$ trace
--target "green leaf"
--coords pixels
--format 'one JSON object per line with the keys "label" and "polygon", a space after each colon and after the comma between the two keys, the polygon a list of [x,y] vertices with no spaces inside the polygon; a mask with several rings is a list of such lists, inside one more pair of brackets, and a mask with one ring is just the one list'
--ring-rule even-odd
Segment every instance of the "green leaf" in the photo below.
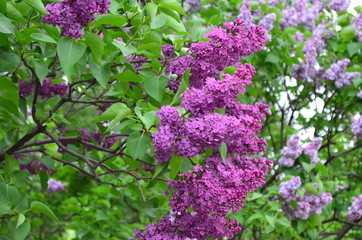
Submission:
{"label": "green leaf", "polygon": [[137,115],[144,124],[147,130],[148,129],[153,125],[153,124],[156,118],[156,111],[152,111],[148,112],[143,115],[142,114],[139,107],[136,107],[135,110],[136,115]]}
{"label": "green leaf", "polygon": [[17,21],[22,22],[27,22],[27,21],[22,15],[19,11],[19,10],[14,7],[11,3],[7,2],[6,8],[7,6],[7,13],[6,11],[7,17],[8,17]]}
{"label": "green leaf", "polygon": [[30,39],[31,38],[38,41],[43,42],[52,43],[57,44],[57,43],[54,39],[47,35],[42,33],[33,33],[30,35]]}
{"label": "green leaf", "polygon": [[97,65],[94,61],[92,56],[89,56],[89,60],[90,70],[92,74],[97,81],[103,88],[107,88],[108,82],[110,77],[110,73],[111,71],[108,63],[103,64],[100,66]]}
{"label": "green leaf", "polygon": [[44,62],[39,62],[35,60],[32,61],[36,75],[39,79],[41,83],[47,77],[48,73],[48,67],[46,63]]}
{"label": "green leaf", "polygon": [[127,45],[124,42],[114,41],[111,43],[122,51],[123,56],[127,56],[129,55],[137,52],[137,49],[134,47],[130,45],[125,46]]}
{"label": "green leaf", "polygon": [[222,146],[218,148],[220,155],[223,161],[225,162],[226,157],[227,153],[227,146],[225,142],[222,142],[221,145]]}
{"label": "green leaf", "polygon": [[65,74],[67,75],[68,79],[71,79],[71,75],[75,74],[74,73],[74,67],[77,62],[81,59],[86,49],[86,44],[82,43],[75,42],[75,40],[68,37],[61,37],[58,42],[57,51],[61,65]]}
{"label": "green leaf", "polygon": [[152,17],[151,24],[151,29],[156,29],[160,28],[165,25],[165,24],[167,20],[168,16],[162,13],[160,13],[160,14],[156,16],[153,19]]}
{"label": "green leaf", "polygon": [[41,0],[24,0],[24,2],[31,6],[34,9],[42,15],[49,15],[49,14],[45,8],[44,5]]}
{"label": "green leaf", "polygon": [[324,176],[327,177],[329,176],[328,169],[325,165],[320,162],[318,162],[317,164],[316,162],[315,169],[319,172]]}
{"label": "green leaf", "polygon": [[314,165],[316,164],[312,163],[309,164],[305,162],[301,162],[301,165],[304,167],[302,168],[308,172],[309,172],[316,166]]}
{"label": "green leaf", "polygon": [[129,153],[134,159],[136,159],[144,154],[147,150],[148,149],[151,142],[151,139],[149,135],[145,133],[136,132],[132,132],[134,133],[130,134],[126,142],[126,146]]}
{"label": "green leaf", "polygon": [[19,226],[23,224],[26,218],[25,217],[23,214],[19,214],[18,216],[17,223],[15,228],[17,229]]}
{"label": "green leaf", "polygon": [[318,195],[318,190],[314,187],[312,183],[308,183],[303,186],[303,187],[307,192],[307,193],[315,195]]}
{"label": "green leaf", "polygon": [[47,216],[59,224],[61,224],[59,220],[56,216],[48,206],[42,203],[37,201],[33,201],[31,204],[31,210],[42,213],[43,214]]}
{"label": "green leaf", "polygon": [[177,12],[182,15],[186,16],[186,15],[182,7],[178,1],[176,0],[160,0],[159,3],[159,7],[160,7],[173,10]]}
{"label": "green leaf", "polygon": [[30,223],[28,222],[24,222],[20,227],[15,230],[14,239],[17,240],[24,240],[27,236],[30,231]]}
{"label": "green leaf", "polygon": [[141,82],[142,80],[137,74],[131,71],[125,71],[123,72],[115,75],[112,77],[121,81],[134,82]]}
{"label": "green leaf", "polygon": [[151,19],[156,16],[158,7],[155,3],[151,2],[148,2],[145,7],[146,11],[149,17],[150,15]]}
{"label": "green leaf", "polygon": [[357,53],[362,49],[362,45],[361,43],[351,42],[347,44],[347,49],[349,53],[350,56],[352,56]]}
{"label": "green leaf", "polygon": [[1,12],[0,14],[0,33],[9,34],[14,34],[14,27],[10,20],[4,15]]}
{"label": "green leaf", "polygon": [[351,26],[346,26],[348,27],[344,27],[339,34],[340,34],[340,36],[343,41],[344,42],[348,42],[352,40],[353,38],[354,40],[355,31],[355,27]]}
{"label": "green leaf", "polygon": [[291,226],[291,222],[285,217],[282,216],[277,219],[277,223],[285,227],[289,227]]}
{"label": "green leaf", "polygon": [[18,87],[10,80],[4,77],[0,77],[0,94],[1,98],[11,101],[16,107],[16,109],[19,104],[19,100]]}
{"label": "green leaf", "polygon": [[92,23],[96,26],[105,25],[109,25],[116,26],[120,28],[122,28],[126,23],[127,22],[125,18],[119,15],[115,15],[107,14],[109,15],[104,15],[98,16],[96,21]]}
{"label": "green leaf", "polygon": [[47,183],[49,179],[49,175],[45,172],[43,171],[39,171],[39,175],[40,179],[41,187],[43,191],[46,191],[48,187],[48,183]]}
{"label": "green leaf", "polygon": [[177,176],[180,170],[181,165],[182,161],[182,158],[174,154],[172,154],[172,158],[170,162],[170,178],[173,179]]}
{"label": "green leaf", "polygon": [[118,121],[120,121],[131,114],[131,110],[123,103],[114,103],[100,116],[90,122],[96,123],[94,122],[108,121],[116,119],[118,119]]}
{"label": "green leaf", "polygon": [[272,52],[270,52],[267,56],[265,61],[267,62],[276,63],[280,62],[280,59],[277,54],[276,54]]}
{"label": "green leaf", "polygon": [[274,217],[267,215],[266,218],[267,222],[273,227],[274,230],[276,219],[276,217]]}
{"label": "green leaf", "polygon": [[155,76],[151,77],[150,75],[150,77],[146,77],[144,80],[144,84],[145,90],[149,95],[159,102],[161,102],[165,91],[165,89],[168,83],[168,78],[163,76],[159,78]]}
{"label": "green leaf", "polygon": [[104,45],[103,41],[99,36],[98,34],[92,33],[86,37],[86,42],[91,49],[93,60],[99,65],[101,65],[103,53],[104,53]]}
{"label": "green leaf", "polygon": [[15,171],[19,171],[20,169],[20,167],[18,161],[13,157],[7,154],[5,154],[5,164],[4,168],[5,172],[9,174]]}
{"label": "green leaf", "polygon": [[168,17],[166,22],[166,26],[170,27],[171,28],[177,32],[178,33],[185,33],[186,31],[184,24],[169,16]]}

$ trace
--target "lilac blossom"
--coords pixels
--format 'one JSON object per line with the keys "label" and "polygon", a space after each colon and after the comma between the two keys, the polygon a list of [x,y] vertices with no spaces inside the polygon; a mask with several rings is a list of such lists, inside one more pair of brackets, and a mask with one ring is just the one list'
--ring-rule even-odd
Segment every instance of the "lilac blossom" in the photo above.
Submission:
{"label": "lilac blossom", "polygon": [[297,32],[296,32],[294,36],[297,42],[303,42],[304,38],[304,34],[299,31]]}
{"label": "lilac blossom", "polygon": [[[302,192],[304,192],[303,197],[295,192],[301,187],[301,182],[299,177],[295,177],[288,181],[282,182],[279,186],[279,193],[282,198],[284,202],[281,208],[286,213],[289,220],[300,219],[306,220],[310,217],[310,213],[321,214],[323,207],[328,204],[332,201],[332,194],[323,192],[317,195],[306,193],[304,189],[301,189]],[[296,201],[297,203],[296,210],[291,203],[291,201]],[[317,188],[317,184],[312,184]]]}
{"label": "lilac blossom", "polygon": [[68,86],[65,82],[61,82],[53,85],[52,82],[53,80],[46,78],[43,81],[43,83],[40,88],[39,94],[43,100],[44,99],[50,98],[56,95],[63,96],[64,96],[68,88]]}
{"label": "lilac blossom", "polygon": [[322,139],[320,138],[316,138],[304,148],[303,149],[304,153],[309,157],[311,158],[312,163],[316,163],[320,161],[320,159],[318,157],[318,151],[320,148],[322,143]]}
{"label": "lilac blossom", "polygon": [[360,91],[357,95],[358,98],[361,99],[362,99],[362,91]]}
{"label": "lilac blossom", "polygon": [[350,207],[348,209],[347,217],[352,221],[357,221],[361,219],[362,217],[362,194],[361,194],[357,197],[353,197],[352,199],[352,203]]}
{"label": "lilac blossom", "polygon": [[362,42],[362,14],[358,14],[355,18],[355,20],[353,24],[353,26],[354,26],[356,30],[355,31],[355,35],[359,42]]}
{"label": "lilac blossom", "polygon": [[282,153],[282,157],[279,160],[279,164],[282,166],[287,167],[291,167],[294,163],[297,158],[302,154],[302,150],[300,149],[299,136],[297,135],[293,135],[287,142],[287,146],[284,147],[281,152]]}
{"label": "lilac blossom", "polygon": [[52,193],[64,191],[65,187],[66,189],[66,184],[64,184],[61,182],[51,178],[48,181],[48,187],[47,189],[48,193]]}
{"label": "lilac blossom", "polygon": [[350,1],[348,0],[332,0],[329,5],[329,8],[338,12],[340,12],[344,10],[347,10],[350,4]]}
{"label": "lilac blossom", "polygon": [[325,73],[324,77],[331,80],[335,81],[335,84],[337,88],[342,88],[342,87],[350,85],[352,83],[352,79],[360,77],[360,73],[358,72],[345,72],[346,69],[350,62],[350,60],[349,59],[345,59],[339,61],[331,66]]}
{"label": "lilac blossom", "polygon": [[200,7],[200,4],[202,0],[186,0],[186,3],[190,5],[190,10],[193,12],[195,12],[199,11]]}
{"label": "lilac blossom", "polygon": [[20,81],[19,84],[19,94],[22,98],[26,98],[32,94],[33,88],[33,84],[31,83],[29,83],[25,81]]}
{"label": "lilac blossom", "polygon": [[[37,155],[37,154],[30,152],[29,153],[23,154],[14,154],[13,157],[20,162],[20,168],[22,170],[26,170],[30,173],[29,174],[33,175],[37,174],[40,170],[48,174],[50,174],[54,171],[53,170],[48,168],[40,162],[40,156]],[[22,164],[24,163],[21,163],[22,160],[24,160],[29,163]],[[29,159],[31,159],[30,162],[29,161]]]}
{"label": "lilac blossom", "polygon": [[362,118],[360,115],[360,117],[356,119],[357,118],[352,119],[352,131],[355,136],[359,139],[362,139]]}
{"label": "lilac blossom", "polygon": [[107,0],[64,0],[58,3],[51,3],[46,5],[46,9],[51,15],[43,15],[43,21],[48,24],[55,26],[60,26],[62,29],[62,36],[69,36],[74,38],[78,38],[83,35],[82,30],[85,27],[90,23],[95,20],[94,14],[106,14],[111,3]]}

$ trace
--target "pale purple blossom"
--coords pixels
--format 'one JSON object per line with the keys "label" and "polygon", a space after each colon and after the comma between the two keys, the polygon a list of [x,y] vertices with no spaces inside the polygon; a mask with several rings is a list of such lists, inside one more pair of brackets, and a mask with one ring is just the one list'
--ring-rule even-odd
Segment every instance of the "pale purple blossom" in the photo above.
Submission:
{"label": "pale purple blossom", "polygon": [[299,136],[297,135],[293,135],[287,142],[287,146],[284,147],[281,152],[282,153],[282,157],[279,160],[279,164],[282,166],[287,167],[291,167],[294,163],[297,158],[302,154],[302,149],[301,151],[299,140]]}
{"label": "pale purple blossom", "polygon": [[50,178],[47,183],[48,183],[48,186],[47,191],[50,193],[52,193],[64,191],[65,187],[66,189],[66,184],[64,184],[61,182],[54,179]]}
{"label": "pale purple blossom", "polygon": [[357,118],[353,118],[352,121],[352,126],[351,126],[353,134],[359,139],[362,139],[362,118],[361,116]]}
{"label": "pale purple blossom", "polygon": [[311,159],[312,163],[316,163],[320,161],[319,157],[318,156],[318,151],[320,148],[322,144],[322,139],[320,138],[316,138],[304,148],[303,149],[304,153]]}
{"label": "pale purple blossom", "polygon": [[354,221],[357,221],[361,219],[362,217],[362,194],[361,194],[357,197],[353,197],[352,199],[352,203],[350,207],[349,206],[347,216],[350,220]]}
{"label": "pale purple blossom", "polygon": [[347,10],[350,4],[350,1],[348,0],[332,0],[329,5],[329,8],[338,12],[340,12],[344,10]]}

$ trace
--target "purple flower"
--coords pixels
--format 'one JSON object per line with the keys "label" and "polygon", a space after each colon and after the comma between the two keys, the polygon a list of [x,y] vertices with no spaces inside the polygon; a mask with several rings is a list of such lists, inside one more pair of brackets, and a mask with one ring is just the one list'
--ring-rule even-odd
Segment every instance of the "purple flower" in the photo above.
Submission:
{"label": "purple flower", "polygon": [[46,5],[46,9],[51,15],[43,15],[43,19],[44,23],[50,24],[54,26],[60,26],[62,29],[62,36],[69,36],[74,38],[78,38],[83,35],[82,28],[87,26],[90,23],[95,20],[94,14],[106,14],[111,3],[107,0],[65,0],[58,3],[51,3]]}
{"label": "purple flower", "polygon": [[282,154],[282,158],[279,159],[279,164],[282,166],[287,167],[291,167],[294,163],[297,158],[302,154],[302,150],[300,149],[299,136],[297,135],[293,135],[287,142],[287,146],[284,147],[281,152]]}
{"label": "purple flower", "polygon": [[33,86],[32,84],[25,81],[20,81],[19,84],[19,95],[23,98],[25,98],[31,95],[32,94]]}
{"label": "purple flower", "polygon": [[51,178],[48,181],[48,187],[47,189],[48,193],[52,193],[64,191],[65,187],[66,189],[66,184],[63,184],[62,182],[55,180]]}
{"label": "purple flower", "polygon": [[316,163],[320,161],[320,159],[318,157],[318,151],[320,148],[322,143],[322,139],[320,138],[316,138],[304,148],[303,149],[304,153],[309,157],[311,158],[312,163]]}
{"label": "purple flower", "polygon": [[352,83],[352,79],[361,77],[359,72],[345,72],[346,69],[350,62],[350,60],[349,59],[345,59],[339,61],[331,66],[325,73],[324,77],[331,80],[335,81],[335,84],[337,88],[342,88],[342,87],[350,85]]}
{"label": "purple flower", "polygon": [[45,99],[53,97],[55,95],[63,96],[66,92],[68,88],[68,86],[66,83],[62,82],[52,85],[52,82],[53,80],[46,78],[43,80],[43,84],[41,86],[39,93],[42,99]]}
{"label": "purple flower", "polygon": [[358,139],[362,139],[362,117],[357,118],[359,119],[354,118],[352,121],[352,131]]}
{"label": "purple flower", "polygon": [[350,1],[348,0],[332,0],[329,5],[329,8],[338,12],[340,12],[344,10],[347,10],[350,4]]}
{"label": "purple flower", "polygon": [[361,194],[357,197],[353,197],[352,200],[352,204],[348,209],[347,217],[351,220],[353,221],[357,221],[361,219],[362,217],[362,194]]}

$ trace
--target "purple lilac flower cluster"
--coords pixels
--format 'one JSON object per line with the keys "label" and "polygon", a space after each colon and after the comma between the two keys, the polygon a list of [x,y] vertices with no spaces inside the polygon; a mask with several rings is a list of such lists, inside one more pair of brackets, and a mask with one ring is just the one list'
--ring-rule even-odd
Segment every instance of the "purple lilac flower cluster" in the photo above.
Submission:
{"label": "purple lilac flower cluster", "polygon": [[49,15],[43,15],[43,19],[44,23],[50,24],[54,26],[60,26],[62,29],[62,36],[69,36],[74,38],[78,38],[83,35],[82,28],[87,26],[88,24],[95,20],[94,14],[106,14],[111,3],[107,0],[64,0],[58,3],[51,3],[46,6],[46,10],[51,14]]}
{"label": "purple lilac flower cluster", "polygon": [[335,11],[340,12],[344,10],[347,10],[350,4],[350,1],[348,0],[332,0],[329,5],[329,8]]}
{"label": "purple lilac flower cluster", "polygon": [[354,21],[353,26],[355,27],[356,31],[355,30],[355,35],[359,42],[362,42],[362,14],[358,14],[355,19],[355,23]]}
{"label": "purple lilac flower cluster", "polygon": [[359,139],[362,139],[362,117],[358,117],[360,118],[354,118],[352,121],[352,131],[355,136]]}
{"label": "purple lilac flower cluster", "polygon": [[310,157],[312,163],[316,163],[320,161],[319,157],[318,156],[318,152],[321,147],[322,143],[323,140],[320,138],[316,138],[304,148],[303,147],[303,152],[309,157]]}
{"label": "purple lilac flower cluster", "polygon": [[357,221],[361,219],[362,217],[362,194],[361,194],[357,197],[353,197],[352,200],[352,204],[348,209],[347,217],[351,220],[353,221]]}
{"label": "purple lilac flower cluster", "polygon": [[[288,181],[284,182],[279,185],[279,192],[280,196],[284,199],[284,203],[281,208],[286,213],[289,220],[301,219],[305,220],[309,218],[311,213],[321,214],[323,207],[328,204],[332,201],[332,195],[329,193],[321,193],[318,195],[313,195],[305,192],[303,197],[299,196],[295,191],[301,186],[301,182],[300,177],[295,177]],[[295,209],[290,201],[295,201],[298,203]],[[318,187],[317,184],[313,184],[315,188]],[[304,191],[304,189],[301,190]]]}
{"label": "purple lilac flower cluster", "polygon": [[220,71],[223,71],[227,66],[234,65],[240,61],[240,57],[247,57],[252,53],[261,50],[265,45],[266,40],[264,36],[265,32],[262,28],[253,26],[246,32],[243,27],[245,23],[237,18],[234,22],[225,22],[226,29],[219,27],[213,27],[211,31],[203,37],[211,39],[207,42],[202,42],[192,43],[188,55],[180,57],[169,63],[165,73],[177,75],[179,80],[188,68],[191,68],[189,80],[191,87],[202,88],[205,80],[209,77],[217,77]]}
{"label": "purple lilac flower cluster", "polygon": [[19,94],[22,98],[26,98],[31,95],[33,90],[33,86],[32,84],[25,81],[20,81],[19,84]]}
{"label": "purple lilac flower cluster", "polygon": [[66,184],[64,184],[61,182],[54,179],[50,178],[47,183],[48,183],[48,187],[47,189],[48,193],[52,193],[64,191],[65,187],[66,189]]}
{"label": "purple lilac flower cluster", "polygon": [[249,31],[250,27],[253,26],[258,26],[264,29],[265,31],[265,37],[267,41],[271,41],[271,36],[268,32],[272,30],[274,26],[274,22],[276,21],[276,17],[275,13],[269,13],[262,17],[262,18],[257,25],[255,24],[252,15],[251,9],[248,1],[240,8],[240,14],[239,12],[238,18],[244,22],[244,27],[245,31]]}
{"label": "purple lilac flower cluster", "polygon": [[297,158],[302,154],[302,151],[300,147],[299,136],[297,135],[293,135],[287,142],[287,146],[284,147],[281,152],[283,156],[279,159],[279,164],[282,166],[287,167],[291,167],[294,163]]}
{"label": "purple lilac flower cluster", "polygon": [[337,88],[341,88],[345,86],[349,85],[352,83],[352,79],[361,77],[359,72],[345,72],[346,69],[350,62],[350,60],[349,59],[345,59],[339,61],[331,66],[325,73],[325,78],[328,79],[335,81],[335,84]]}
{"label": "purple lilac flower cluster", "polygon": [[51,169],[49,169],[44,165],[40,162],[40,158],[37,154],[31,152],[24,154],[17,154],[11,155],[18,161],[22,159],[28,160],[27,159],[31,158],[34,160],[32,160],[28,163],[24,164],[20,164],[20,169],[23,170],[27,170],[29,173],[30,174],[34,175],[38,173],[40,170],[45,172],[48,174],[50,174],[54,171]]}
{"label": "purple lilac flower cluster", "polygon": [[186,3],[189,4],[190,8],[190,9],[192,12],[196,12],[199,11],[200,8],[200,4],[202,0],[186,0]]}
{"label": "purple lilac flower cluster", "polygon": [[320,12],[323,8],[323,4],[321,2],[317,1],[314,2],[311,8],[308,8],[306,0],[299,0],[301,1],[297,1],[295,7],[288,6],[285,10],[282,10],[283,17],[284,17],[281,21],[281,26],[284,27],[291,26],[296,27],[298,24],[303,25],[313,30],[315,25],[315,20],[319,17],[320,13]]}
{"label": "purple lilac flower cluster", "polygon": [[[177,107],[164,106],[156,113],[161,121],[158,126],[158,130],[153,136],[155,156],[159,163],[170,161],[173,153],[183,157],[195,157],[199,154],[204,153],[206,148],[214,150],[210,157],[205,160],[205,167],[196,165],[194,169],[179,175],[179,180],[169,182],[169,188],[173,189],[173,195],[170,200],[171,216],[165,216],[156,224],[149,224],[144,232],[136,229],[136,238],[141,240],[150,239],[192,239],[205,240],[209,238],[214,238],[218,239],[223,237],[232,238],[241,228],[237,222],[226,216],[232,211],[238,211],[243,205],[246,194],[254,190],[264,183],[264,176],[271,167],[272,162],[263,158],[252,158],[247,155],[265,151],[265,140],[255,136],[261,128],[260,122],[268,112],[265,104],[245,105],[237,101],[238,94],[246,92],[244,87],[251,84],[251,79],[255,72],[254,68],[248,64],[234,63],[238,70],[233,75],[223,74],[222,79],[218,79],[205,73],[198,73],[202,78],[199,82],[201,86],[188,88],[182,95],[181,106],[188,111],[180,116]],[[219,28],[214,28],[214,32],[209,33],[209,37],[236,38],[234,34],[227,34]],[[234,155],[223,160],[217,150],[223,142],[227,145],[228,155]],[[207,56],[209,51],[214,52],[213,46],[204,49],[203,55]],[[225,24],[230,31],[230,26],[240,28],[238,24]],[[215,113],[215,109],[222,109],[226,114]],[[265,39],[253,44],[265,44]],[[239,51],[239,58],[245,55]],[[225,39],[220,39],[220,41],[229,42]],[[209,71],[206,67],[203,71]]]}
{"label": "purple lilac flower cluster", "polygon": [[39,95],[40,95],[42,99],[45,99],[50,98],[56,95],[63,96],[64,96],[68,88],[68,85],[64,82],[62,82],[52,85],[52,82],[53,80],[46,78],[43,81],[43,83],[40,89]]}

